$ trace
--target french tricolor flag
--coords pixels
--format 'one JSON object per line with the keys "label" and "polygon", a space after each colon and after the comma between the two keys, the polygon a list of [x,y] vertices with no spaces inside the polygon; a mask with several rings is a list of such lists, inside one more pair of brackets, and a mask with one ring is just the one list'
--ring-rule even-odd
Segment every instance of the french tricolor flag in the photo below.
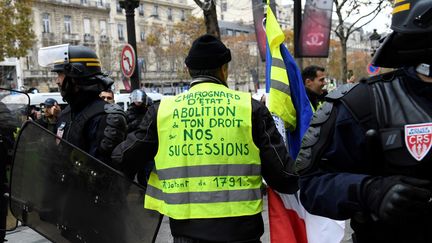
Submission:
{"label": "french tricolor flag", "polygon": [[342,241],[344,236],[345,225],[345,221],[337,221],[327,218],[310,214],[303,207],[298,200],[298,195],[291,195],[278,193],[270,188],[268,188],[268,206],[270,229],[270,238],[272,243],[338,243]]}
{"label": "french tricolor flag", "polygon": [[[267,45],[266,64],[266,90],[270,90],[268,106],[273,115],[277,128],[287,143],[291,157],[295,159],[300,149],[302,138],[308,127],[313,114],[311,106],[307,96],[300,72],[293,58],[286,47],[283,43],[285,37],[270,7],[267,7],[266,26]],[[344,221],[337,221],[308,213],[300,203],[298,194],[281,194],[269,188],[268,193],[270,236],[272,243],[337,243],[341,242],[344,236],[344,231],[345,225]],[[290,93],[277,91],[281,83],[285,86],[289,86]],[[273,59],[282,59],[285,68],[280,65],[272,65]],[[286,127],[295,128],[290,131],[285,130]],[[278,81],[274,85],[272,80]]]}

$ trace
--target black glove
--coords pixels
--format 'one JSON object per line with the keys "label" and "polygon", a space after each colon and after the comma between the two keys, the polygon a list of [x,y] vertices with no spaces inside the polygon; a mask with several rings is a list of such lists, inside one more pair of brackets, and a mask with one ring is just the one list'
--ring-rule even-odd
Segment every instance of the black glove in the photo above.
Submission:
{"label": "black glove", "polygon": [[431,204],[432,191],[431,193],[432,185],[431,181],[404,176],[389,176],[387,177],[373,177],[365,180],[362,184],[362,188],[361,195],[364,206],[377,218],[388,223],[406,223],[407,220],[411,221],[419,217],[424,217],[431,214],[432,208],[432,202]]}

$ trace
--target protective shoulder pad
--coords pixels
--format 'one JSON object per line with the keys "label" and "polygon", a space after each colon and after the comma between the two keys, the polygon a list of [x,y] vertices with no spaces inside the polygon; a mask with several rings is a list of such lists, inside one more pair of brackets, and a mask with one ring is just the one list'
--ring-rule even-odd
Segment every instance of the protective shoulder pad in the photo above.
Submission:
{"label": "protective shoulder pad", "polygon": [[325,122],[329,118],[331,111],[333,107],[333,102],[325,102],[320,107],[313,115],[310,125],[311,126],[316,126],[321,124]]}
{"label": "protective shoulder pad", "polygon": [[106,126],[104,130],[103,137],[99,146],[99,151],[105,156],[109,157],[115,147],[125,139],[127,130],[127,125],[126,116],[124,112],[120,107],[121,106],[108,104],[104,107],[107,114],[106,119]]}
{"label": "protective shoulder pad", "polygon": [[309,127],[307,131],[303,137],[301,148],[296,160],[295,167],[295,171],[300,174],[304,173],[307,169],[312,167],[317,156],[317,155],[321,153],[325,147],[327,143],[331,138],[331,128],[333,125],[335,119],[333,102],[325,102],[317,111],[314,115]]}
{"label": "protective shoulder pad", "polygon": [[329,101],[333,101],[339,99],[351,91],[354,87],[358,85],[358,83],[347,83],[349,84],[345,84],[330,92],[325,98]]}
{"label": "protective shoulder pad", "polygon": [[115,104],[105,104],[104,109],[106,113],[110,114],[114,113],[115,114],[121,114],[125,115],[125,113],[121,107],[119,105]]}
{"label": "protective shoulder pad", "polygon": [[320,137],[321,125],[325,123],[330,117],[331,112],[333,108],[333,103],[329,102],[327,102],[322,105],[320,109],[318,109],[316,113],[314,113],[312,120],[308,129],[303,138],[301,147],[303,148],[307,148],[311,147],[317,143]]}

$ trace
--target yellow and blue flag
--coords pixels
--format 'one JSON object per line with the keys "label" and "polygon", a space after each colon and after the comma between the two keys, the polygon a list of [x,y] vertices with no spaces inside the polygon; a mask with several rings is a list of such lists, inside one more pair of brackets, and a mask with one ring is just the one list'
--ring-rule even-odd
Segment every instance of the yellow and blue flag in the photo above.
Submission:
{"label": "yellow and blue flag", "polygon": [[313,113],[309,100],[307,96],[300,71],[295,61],[284,44],[285,36],[279,25],[279,24],[270,7],[268,5],[266,20],[267,50],[266,57],[266,87],[269,94],[269,102],[268,106],[270,111],[284,121],[285,128],[288,128],[287,136],[289,153],[295,159],[300,149],[302,137],[307,130]]}

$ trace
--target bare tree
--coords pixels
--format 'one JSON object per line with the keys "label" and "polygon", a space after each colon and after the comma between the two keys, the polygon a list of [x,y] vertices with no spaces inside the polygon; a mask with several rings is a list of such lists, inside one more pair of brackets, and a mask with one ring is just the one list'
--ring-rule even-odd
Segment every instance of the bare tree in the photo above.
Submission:
{"label": "bare tree", "polygon": [[[251,79],[251,69],[256,71],[257,65],[257,57],[251,54],[251,46],[248,44],[256,41],[255,34],[251,34],[247,35],[233,36],[228,36],[224,37],[224,42],[231,51],[232,59],[229,65],[229,70],[230,76],[234,82],[234,89],[237,90],[249,91]],[[255,45],[252,46],[255,47]]]}
{"label": "bare tree", "polygon": [[390,0],[333,0],[335,5],[338,24],[336,26],[333,30],[339,39],[342,53],[341,58],[341,62],[342,66],[341,75],[343,81],[347,80],[348,67],[347,62],[347,42],[351,34],[358,30],[369,23],[376,18],[377,15],[385,8],[390,6]]}
{"label": "bare tree", "polygon": [[185,21],[177,23],[173,27],[174,42],[170,44],[168,52],[172,52],[172,56],[175,61],[175,65],[177,72],[178,78],[182,80],[186,80],[190,77],[188,72],[184,65],[184,60],[188,53],[191,46],[193,40],[206,33],[206,31],[203,18],[198,18],[193,16],[189,16]]}
{"label": "bare tree", "polygon": [[200,0],[194,0],[194,1],[203,11],[206,29],[208,34],[212,34],[220,39],[220,31],[217,18],[216,5],[216,0],[204,0],[203,2]]}

